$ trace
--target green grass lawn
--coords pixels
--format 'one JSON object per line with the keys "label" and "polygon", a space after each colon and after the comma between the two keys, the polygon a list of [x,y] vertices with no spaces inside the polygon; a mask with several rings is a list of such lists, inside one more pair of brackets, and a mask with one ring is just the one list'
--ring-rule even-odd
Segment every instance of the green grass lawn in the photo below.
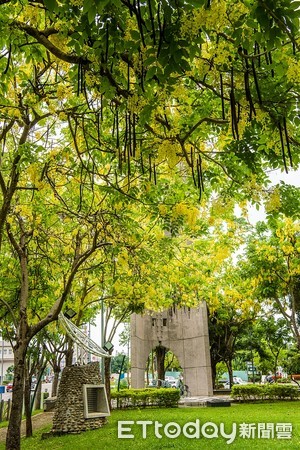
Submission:
{"label": "green grass lawn", "polygon": [[[44,440],[40,440],[41,432],[35,434],[34,438],[22,439],[22,449],[29,450],[49,449],[53,450],[58,449],[90,450],[103,449],[161,449],[173,448],[186,450],[199,448],[216,449],[230,448],[235,449],[300,449],[300,401],[293,402],[282,402],[251,404],[234,404],[230,407],[155,409],[113,411],[108,424],[100,429],[76,435],[70,435]],[[275,430],[275,438],[247,438],[239,437],[239,427],[241,423],[254,424],[257,431],[259,424],[274,424],[274,430],[277,423],[292,423],[292,439],[277,439]],[[131,425],[131,431],[126,432],[134,435],[134,439],[118,438],[118,421],[145,421],[145,420],[154,422],[147,427],[146,438],[142,437],[142,426],[137,424]],[[185,424],[189,422],[194,422],[198,419],[200,423],[200,438],[189,438],[183,435],[182,431]],[[173,429],[177,432],[181,426],[181,434],[176,438],[167,437],[164,432],[164,426],[170,422],[175,422],[179,425]],[[224,423],[225,433],[231,434],[233,423],[237,424],[236,438],[227,446],[227,439],[220,435],[220,423]],[[202,436],[202,426],[211,421],[219,436],[210,438]],[[155,436],[154,423],[156,421],[164,425],[157,431],[164,437],[160,438]],[[189,430],[190,434],[194,433],[196,429],[191,426]],[[171,435],[172,430],[170,426],[166,431]],[[212,433],[207,427],[207,434]]]}
{"label": "green grass lawn", "polygon": [[[4,422],[0,422],[0,428],[4,428],[8,426],[8,421],[2,421]],[[32,416],[37,415],[35,414],[39,414],[43,412],[43,410],[39,409],[37,409],[33,411]],[[25,415],[23,415],[22,418],[25,419]]]}

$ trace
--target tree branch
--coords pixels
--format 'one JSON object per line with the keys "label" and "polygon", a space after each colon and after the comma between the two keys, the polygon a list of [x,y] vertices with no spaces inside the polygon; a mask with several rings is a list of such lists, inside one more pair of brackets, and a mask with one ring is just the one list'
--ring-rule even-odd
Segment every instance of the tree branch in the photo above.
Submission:
{"label": "tree branch", "polygon": [[69,63],[74,64],[81,64],[86,65],[91,62],[86,57],[69,54],[63,51],[53,44],[48,38],[49,35],[54,34],[54,28],[50,28],[43,31],[40,31],[33,27],[18,21],[15,21],[11,24],[14,25],[19,29],[26,32],[29,35],[34,38],[55,56],[60,59]]}
{"label": "tree branch", "polygon": [[9,311],[12,317],[13,323],[15,328],[17,328],[17,321],[13,311],[9,304],[4,300],[1,297],[0,300],[5,306]]}
{"label": "tree branch", "polygon": [[61,296],[54,304],[45,318],[40,321],[35,325],[31,327],[29,332],[31,337],[38,333],[40,330],[53,321],[57,319],[60,312],[70,292],[73,281],[80,267],[95,251],[95,250],[105,246],[112,245],[112,243],[108,242],[101,242],[95,244],[88,250],[82,254],[80,258],[77,258],[76,263],[75,260],[63,292]]}
{"label": "tree branch", "polygon": [[208,117],[200,119],[196,124],[194,124],[189,130],[181,139],[184,143],[198,127],[204,122],[222,125],[224,125],[228,124],[228,120],[221,119],[215,118],[210,118]]}

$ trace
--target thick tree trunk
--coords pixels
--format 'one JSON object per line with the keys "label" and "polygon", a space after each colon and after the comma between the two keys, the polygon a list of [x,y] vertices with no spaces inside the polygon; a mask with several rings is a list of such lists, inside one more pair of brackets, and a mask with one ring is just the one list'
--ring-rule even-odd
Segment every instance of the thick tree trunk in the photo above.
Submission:
{"label": "thick tree trunk", "polygon": [[23,398],[25,358],[27,346],[23,341],[18,347],[14,349],[14,374],[12,398],[12,405],[6,440],[6,450],[20,450],[20,441],[21,435],[20,431],[22,415]]}
{"label": "thick tree trunk", "polygon": [[157,368],[158,378],[158,386],[161,386],[161,380],[164,380],[165,376],[165,369],[164,365],[166,350],[166,348],[161,346],[157,346],[156,349]]}

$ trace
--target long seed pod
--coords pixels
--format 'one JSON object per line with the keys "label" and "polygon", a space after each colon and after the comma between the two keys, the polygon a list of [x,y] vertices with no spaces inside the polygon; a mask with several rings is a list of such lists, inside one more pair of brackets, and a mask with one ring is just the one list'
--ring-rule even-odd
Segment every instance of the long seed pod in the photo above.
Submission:
{"label": "long seed pod", "polygon": [[252,68],[254,79],[256,90],[258,98],[259,104],[262,105],[262,100],[260,91],[258,81],[257,75],[254,62],[252,59]]}
{"label": "long seed pod", "polygon": [[7,63],[4,71],[3,74],[4,76],[7,73],[10,65],[11,55],[12,51],[12,47],[11,42],[9,46],[8,56]]}
{"label": "long seed pod", "polygon": [[144,68],[144,61],[142,52],[140,52],[141,69],[140,85],[143,93],[144,91],[145,93],[144,82],[145,73]]}
{"label": "long seed pod", "polygon": [[[272,58],[271,50],[268,54],[270,62],[271,65],[273,61]],[[273,79],[275,75],[274,70],[275,69],[271,69],[271,75]]]}
{"label": "long seed pod", "polygon": [[224,95],[223,78],[221,72],[220,74],[220,90],[221,98],[222,114],[222,119],[225,120],[225,112]]}
{"label": "long seed pod", "polygon": [[141,164],[142,174],[146,173],[145,172],[143,158],[142,152],[141,154],[140,160]]}
{"label": "long seed pod", "polygon": [[118,149],[118,167],[120,172],[122,172],[122,154],[120,146]]}
{"label": "long seed pod", "polygon": [[238,109],[237,116],[237,124],[240,120],[241,111],[241,107],[240,103],[236,104],[238,105],[237,111]]}
{"label": "long seed pod", "polygon": [[131,160],[130,155],[131,157],[130,152],[130,148],[131,147],[127,146],[127,165],[128,181],[128,185],[130,181],[129,182],[129,177],[131,173],[131,169],[130,162]]}
{"label": "long seed pod", "polygon": [[140,31],[141,38],[143,46],[144,47],[146,47],[144,35],[143,29],[142,18],[140,3],[140,2],[141,1],[137,0],[137,6],[136,13],[138,22],[138,26]]}
{"label": "long seed pod", "polygon": [[100,114],[98,113],[97,112],[96,117],[97,131],[97,135],[98,143],[100,144],[101,129],[100,126]]}
{"label": "long seed pod", "polygon": [[102,123],[103,120],[103,94],[101,94],[100,97],[100,117]]}
{"label": "long seed pod", "polygon": [[81,91],[81,63],[78,64],[77,73],[77,96],[79,96]]}
{"label": "long seed pod", "polygon": [[132,156],[132,132],[131,119],[131,115],[129,111],[128,116],[128,148],[128,152],[130,156],[131,158]]}
{"label": "long seed pod", "polygon": [[266,47],[264,47],[264,53],[266,64],[268,65],[270,64],[269,55],[269,51],[268,53]]}
{"label": "long seed pod", "polygon": [[156,170],[156,166],[154,162],[153,164],[153,168],[154,182],[155,186],[157,183],[157,179]]}
{"label": "long seed pod", "polygon": [[234,139],[239,139],[238,125],[237,121],[236,108],[236,103],[234,93],[234,77],[233,68],[232,66],[231,73],[231,86],[230,97],[231,111],[232,127],[232,131]]}
{"label": "long seed pod", "polygon": [[105,63],[109,62],[108,61],[109,44],[109,25],[107,20],[106,25],[106,31],[105,42],[106,40],[105,44],[106,46],[105,53]]}
{"label": "long seed pod", "polygon": [[79,191],[80,195],[79,196],[79,200],[78,211],[81,211],[82,206],[83,194],[83,188],[84,184],[83,179],[83,167],[81,167],[80,178],[80,187]]}
{"label": "long seed pod", "polygon": [[234,139],[239,139],[238,125],[237,120],[236,109],[236,105],[235,100],[234,93],[231,89],[230,96],[231,111],[232,127],[232,132]]}
{"label": "long seed pod", "polygon": [[254,50],[254,54],[259,56],[257,58],[258,62],[258,67],[261,67],[261,63],[260,48],[258,43],[256,41],[255,43]]}
{"label": "long seed pod", "polygon": [[198,159],[200,174],[201,188],[204,193],[204,182],[203,177],[202,164],[202,160],[200,155]]}
{"label": "long seed pod", "polygon": [[256,114],[255,108],[254,106],[250,88],[249,77],[249,72],[246,66],[246,69],[244,73],[244,78],[245,90],[246,100],[248,101],[250,108],[250,115],[249,113],[250,121],[252,118],[252,114],[253,112],[255,116]]}
{"label": "long seed pod", "polygon": [[286,120],[285,116],[283,119],[283,121],[284,129],[286,142],[288,154],[291,167],[293,167],[293,164],[291,152],[289,139],[287,127]]}
{"label": "long seed pod", "polygon": [[159,28],[159,40],[157,52],[156,57],[158,58],[160,53],[163,40],[163,32],[161,23],[160,12],[160,2],[158,2],[157,17]]}
{"label": "long seed pod", "polygon": [[284,145],[284,143],[282,129],[280,122],[279,122],[278,126],[280,137],[281,146],[282,152],[282,157],[285,170],[286,173],[288,173],[287,165],[286,160]]}
{"label": "long seed pod", "polygon": [[151,182],[152,178],[152,168],[151,155],[149,155],[149,179]]}
{"label": "long seed pod", "polygon": [[113,119],[112,135],[113,138],[115,136],[116,122],[116,116],[114,116]]}
{"label": "long seed pod", "polygon": [[120,146],[119,131],[119,117],[118,108],[116,108],[116,147],[118,150]]}
{"label": "long seed pod", "polygon": [[197,186],[199,190],[199,201],[201,200],[202,196],[202,190],[201,185],[202,187],[201,178],[201,174],[199,165],[199,161],[197,159]]}
{"label": "long seed pod", "polygon": [[127,69],[127,90],[130,91],[130,65],[128,60]]}
{"label": "long seed pod", "polygon": [[201,188],[201,177],[200,173],[199,162],[197,158],[197,165],[196,163],[197,173],[197,186],[200,190]]}
{"label": "long seed pod", "polygon": [[150,20],[151,21],[152,33],[153,44],[156,45],[156,37],[155,26],[153,14],[151,2],[151,0],[148,0],[148,4]]}
{"label": "long seed pod", "polygon": [[136,138],[136,115],[137,114],[133,113],[133,129],[132,127],[133,133],[133,156],[135,159],[136,155],[136,149],[137,145]]}
{"label": "long seed pod", "polygon": [[128,132],[128,128],[127,117],[127,113],[125,116],[125,131],[124,138],[124,142],[123,159],[125,163],[126,161],[126,154],[127,148]]}
{"label": "long seed pod", "polygon": [[84,92],[85,88],[85,70],[83,64],[80,64],[81,70],[81,75],[80,80],[81,78],[81,84],[80,89],[81,87],[81,93]]}
{"label": "long seed pod", "polygon": [[197,184],[195,176],[194,161],[194,159],[193,150],[191,146],[190,153],[190,158],[191,162],[192,174],[194,185],[196,188],[197,186]]}

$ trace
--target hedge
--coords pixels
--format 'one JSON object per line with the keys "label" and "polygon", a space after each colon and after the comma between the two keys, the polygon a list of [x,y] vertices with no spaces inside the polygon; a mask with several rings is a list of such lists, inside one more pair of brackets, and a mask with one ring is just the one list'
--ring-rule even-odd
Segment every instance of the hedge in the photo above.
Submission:
{"label": "hedge", "polygon": [[293,400],[299,398],[300,393],[298,387],[294,385],[290,384],[278,384],[274,384],[262,385],[255,384],[241,385],[235,385],[232,387],[231,396],[235,399],[240,401],[261,400],[277,400],[288,399]]}
{"label": "hedge", "polygon": [[120,391],[111,391],[111,399],[116,401],[113,401],[113,407],[120,408],[134,408],[158,406],[159,407],[177,407],[180,396],[180,390],[173,388],[147,388],[143,389],[124,389]]}

